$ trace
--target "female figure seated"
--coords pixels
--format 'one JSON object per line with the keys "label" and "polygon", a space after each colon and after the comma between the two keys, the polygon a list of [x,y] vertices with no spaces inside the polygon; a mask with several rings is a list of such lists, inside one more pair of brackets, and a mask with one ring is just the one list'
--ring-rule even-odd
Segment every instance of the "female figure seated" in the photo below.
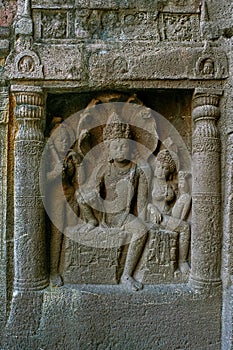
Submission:
{"label": "female figure seated", "polygon": [[[191,197],[188,191],[188,186],[186,181],[184,172],[179,172],[178,197],[176,201],[176,193],[174,187],[168,178],[176,171],[176,166],[175,162],[167,150],[163,150],[159,152],[156,160],[153,183],[152,196],[152,203],[148,205],[148,212],[150,221],[164,229],[165,229],[179,233],[179,247],[178,268],[178,272],[185,273],[189,272],[188,256],[190,240],[190,226],[188,222],[184,221],[186,219],[191,207]],[[174,206],[170,205],[175,202]]]}

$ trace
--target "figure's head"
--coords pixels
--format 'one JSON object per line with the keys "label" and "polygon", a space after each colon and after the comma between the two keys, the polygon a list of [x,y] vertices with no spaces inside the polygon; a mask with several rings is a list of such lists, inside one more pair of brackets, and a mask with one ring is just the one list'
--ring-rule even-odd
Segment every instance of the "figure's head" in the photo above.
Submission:
{"label": "figure's head", "polygon": [[208,58],[204,61],[203,68],[203,74],[210,75],[212,75],[214,72],[214,61],[213,63],[212,59]]}
{"label": "figure's head", "polygon": [[173,173],[176,169],[176,165],[174,160],[168,150],[163,150],[161,151],[160,151],[156,159],[155,164],[154,176],[160,179],[168,179],[169,175]]}
{"label": "figure's head", "polygon": [[66,129],[65,127],[60,126],[59,129],[56,130],[56,135],[53,139],[54,144],[58,153],[64,154],[65,153],[69,150],[70,142],[70,138],[69,134]]}
{"label": "figure's head", "polygon": [[53,143],[56,149],[59,154],[64,155],[69,149],[72,135],[71,133],[72,131],[68,125],[62,123],[64,121],[62,117],[53,117],[50,127],[51,130],[50,133]]}
{"label": "figure's head", "polygon": [[108,145],[109,153],[109,160],[111,161],[115,160],[120,161],[128,160],[129,158],[129,153],[130,149],[128,140],[130,136],[130,129],[128,124],[124,124],[119,118],[117,114],[114,111],[110,116],[107,122],[103,132],[103,138],[107,145]]}
{"label": "figure's head", "polygon": [[128,140],[126,139],[120,138],[118,139],[114,139],[109,141],[109,159],[111,160],[115,160],[119,162],[121,162],[129,159],[129,153],[130,149]]}

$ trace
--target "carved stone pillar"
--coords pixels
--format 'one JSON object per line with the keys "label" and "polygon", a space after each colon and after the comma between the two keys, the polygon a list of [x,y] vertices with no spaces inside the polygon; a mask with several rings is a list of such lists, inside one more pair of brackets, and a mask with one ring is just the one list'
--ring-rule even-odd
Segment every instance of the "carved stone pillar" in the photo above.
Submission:
{"label": "carved stone pillar", "polygon": [[16,103],[15,112],[17,133],[16,136],[14,154],[14,228],[14,291],[11,306],[11,310],[6,329],[6,334],[10,336],[17,336],[23,334],[29,335],[35,333],[39,326],[43,301],[43,293],[40,292],[48,285],[48,277],[46,265],[45,246],[45,234],[44,209],[39,186],[39,177],[40,161],[44,143],[43,129],[44,125],[44,95],[42,89],[38,87],[28,86],[12,86],[12,90]]}
{"label": "carved stone pillar", "polygon": [[12,89],[16,101],[15,114],[17,121],[18,128],[15,146],[15,171],[14,184],[15,188],[14,201],[14,205],[15,209],[14,214],[14,264],[15,268],[14,283],[14,290],[21,291],[29,290],[27,291],[41,290],[48,285],[48,279],[46,270],[45,249],[45,241],[44,210],[39,185],[39,174],[40,160],[44,144],[43,130],[44,124],[44,96],[41,88],[37,87],[13,86]]}
{"label": "carved stone pillar", "polygon": [[221,218],[221,188],[220,165],[220,157],[221,149],[219,132],[216,124],[220,115],[219,102],[219,95],[208,93],[203,93],[197,90],[194,95],[192,116],[194,121],[192,171],[193,181],[192,196],[193,200],[192,207],[192,224],[191,247],[191,274],[190,281],[193,286],[201,288],[221,285],[220,270],[221,272],[221,243],[222,239]]}
{"label": "carved stone pillar", "polygon": [[6,315],[6,311],[7,295],[6,288],[7,290],[6,281],[7,270],[6,261],[7,250],[6,243],[7,238],[6,235],[7,229],[6,225],[7,211],[7,162],[8,132],[9,110],[9,95],[7,87],[0,87],[0,186],[1,190],[0,205],[0,328],[4,324]]}

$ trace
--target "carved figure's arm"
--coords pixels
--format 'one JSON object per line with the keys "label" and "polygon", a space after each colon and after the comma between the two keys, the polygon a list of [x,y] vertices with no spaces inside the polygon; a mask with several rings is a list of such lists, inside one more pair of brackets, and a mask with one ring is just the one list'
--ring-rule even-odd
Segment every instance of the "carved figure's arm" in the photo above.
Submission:
{"label": "carved figure's arm", "polygon": [[147,219],[146,218],[146,212],[148,197],[148,190],[149,184],[146,177],[144,172],[140,169],[139,170],[139,175],[137,193],[137,212],[139,217],[143,220]]}
{"label": "carved figure's arm", "polygon": [[185,220],[187,217],[191,208],[191,196],[189,196],[187,195],[185,199],[186,199],[184,203],[183,208],[180,219],[183,220]]}
{"label": "carved figure's arm", "polygon": [[186,195],[181,195],[177,200],[172,210],[172,215],[173,217],[178,219],[185,220],[187,217],[189,213],[191,206],[191,196],[188,194],[184,194]]}
{"label": "carved figure's arm", "polygon": [[60,176],[62,175],[63,167],[63,163],[59,161],[59,162],[56,163],[52,171],[48,172],[47,175],[47,180],[50,182],[55,180]]}
{"label": "carved figure's arm", "polygon": [[156,206],[150,203],[149,202],[147,209],[149,216],[149,220],[153,223],[160,224],[162,220],[162,214]]}

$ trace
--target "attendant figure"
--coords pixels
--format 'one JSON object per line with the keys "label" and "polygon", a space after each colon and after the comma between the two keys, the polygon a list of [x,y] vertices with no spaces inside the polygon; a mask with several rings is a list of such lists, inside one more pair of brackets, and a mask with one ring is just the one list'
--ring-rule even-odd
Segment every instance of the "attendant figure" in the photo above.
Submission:
{"label": "attendant figure", "polygon": [[168,150],[161,150],[158,155],[155,166],[154,177],[152,184],[152,200],[148,207],[148,212],[149,220],[157,226],[167,230],[177,232],[179,235],[178,271],[176,272],[185,273],[189,271],[188,257],[190,241],[190,227],[189,223],[185,221],[189,213],[191,205],[191,197],[188,191],[188,185],[183,172],[179,171],[178,198],[176,196],[176,192],[171,180],[171,176],[176,172],[176,164],[174,160],[171,156]]}
{"label": "attendant figure", "polygon": [[[63,283],[59,270],[63,237],[62,231],[66,226],[68,221],[67,212],[67,207],[73,200],[75,188],[74,183],[76,169],[74,159],[74,151],[69,150],[70,140],[70,136],[67,128],[61,125],[62,118],[58,117],[54,117],[52,122],[52,126],[50,134],[51,136],[49,142],[49,160],[48,158],[49,167],[47,174],[47,182],[48,186],[47,190],[50,194],[46,197],[49,198],[49,212],[51,220],[50,260],[50,281],[52,286],[61,286]],[[56,129],[55,138],[53,136]]]}

